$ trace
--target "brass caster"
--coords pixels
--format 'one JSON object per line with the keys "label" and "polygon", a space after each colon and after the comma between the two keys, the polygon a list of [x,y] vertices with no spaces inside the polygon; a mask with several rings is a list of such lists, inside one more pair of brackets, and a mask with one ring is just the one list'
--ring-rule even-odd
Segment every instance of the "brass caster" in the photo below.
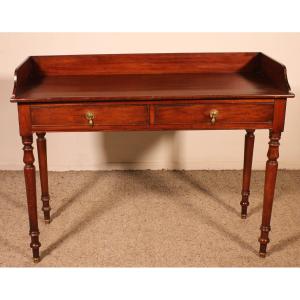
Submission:
{"label": "brass caster", "polygon": [[242,214],[241,217],[241,219],[246,219],[247,217],[247,215],[246,214]]}
{"label": "brass caster", "polygon": [[33,262],[36,263],[40,262],[40,258],[39,257],[37,258],[33,258]]}
{"label": "brass caster", "polygon": [[262,252],[259,252],[259,256],[263,258],[267,257],[266,256],[266,253]]}
{"label": "brass caster", "polygon": [[44,220],[45,224],[50,224],[50,219],[48,220]]}

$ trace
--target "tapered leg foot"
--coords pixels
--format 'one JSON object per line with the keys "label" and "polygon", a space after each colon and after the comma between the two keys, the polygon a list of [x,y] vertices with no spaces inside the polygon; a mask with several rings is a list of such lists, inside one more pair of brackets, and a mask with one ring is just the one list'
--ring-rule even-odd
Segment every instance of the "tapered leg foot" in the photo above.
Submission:
{"label": "tapered leg foot", "polygon": [[240,203],[241,207],[241,217],[242,219],[246,219],[247,217],[247,211],[249,204],[249,199],[248,201],[250,193],[250,191],[249,190],[247,191],[242,191],[242,199]]}
{"label": "tapered leg foot", "polygon": [[262,217],[262,224],[260,228],[261,234],[259,239],[260,247],[259,254],[262,258],[266,256],[267,249],[267,245],[269,242],[269,233],[271,229],[270,225],[273,201],[277,174],[278,164],[277,160],[279,156],[279,147],[280,143],[279,142],[281,134],[280,133],[270,132],[270,137],[268,153],[268,160],[266,164],[265,180],[264,193],[263,210]]}
{"label": "tapered leg foot", "polygon": [[241,213],[241,217],[242,219],[246,219],[247,217],[247,212],[245,213]]}
{"label": "tapered leg foot", "polygon": [[242,199],[240,203],[241,207],[241,218],[246,220],[247,216],[247,209],[249,205],[250,185],[252,167],[253,153],[255,136],[254,135],[254,130],[247,130],[247,132],[245,136],[244,157],[243,177],[242,192]]}
{"label": "tapered leg foot", "polygon": [[[264,251],[260,252],[259,251],[259,255],[261,258],[265,258],[266,256],[266,252],[262,252]],[[266,251],[266,250],[265,249],[265,251]]]}
{"label": "tapered leg foot", "polygon": [[[33,255],[33,262],[36,263],[40,261],[39,249],[41,245],[41,243],[40,243],[38,238],[39,234],[40,233],[32,233],[31,236],[31,238],[35,241],[30,244],[30,245],[32,249]],[[36,234],[36,239],[32,236],[35,235]]]}
{"label": "tapered leg foot", "polygon": [[45,225],[50,223],[50,212],[51,208],[49,202],[50,200],[48,184],[48,179],[47,158],[47,153],[46,144],[45,133],[37,133],[37,146],[38,154],[39,166],[40,174],[41,190],[42,194],[41,196],[42,206],[42,210],[44,214]]}
{"label": "tapered leg foot", "polygon": [[33,258],[33,262],[36,263],[40,262],[40,258]]}
{"label": "tapered leg foot", "polygon": [[41,198],[43,205],[42,210],[44,214],[44,220],[45,224],[50,224],[51,220],[50,215],[50,210],[51,210],[50,206],[47,207],[48,204],[49,206],[49,198],[46,198],[42,196]]}
{"label": "tapered leg foot", "polygon": [[260,257],[266,257],[267,244],[268,244],[270,240],[269,239],[269,232],[271,231],[271,227],[269,226],[264,226],[262,225],[260,229],[261,229],[261,235],[259,239],[258,240],[260,244],[260,246],[259,253]]}

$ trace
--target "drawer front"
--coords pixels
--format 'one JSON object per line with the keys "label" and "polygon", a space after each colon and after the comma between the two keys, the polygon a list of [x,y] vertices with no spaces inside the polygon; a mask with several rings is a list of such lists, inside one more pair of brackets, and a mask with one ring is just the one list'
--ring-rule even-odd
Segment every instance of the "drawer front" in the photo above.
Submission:
{"label": "drawer front", "polygon": [[203,124],[220,125],[224,124],[267,123],[272,123],[273,117],[273,103],[253,104],[215,104],[211,103],[209,104],[189,104],[167,105],[155,105],[154,110],[154,124],[160,125],[175,124],[181,125],[198,124]]}
{"label": "drawer front", "polygon": [[59,105],[61,104],[41,105],[37,106],[35,105],[31,107],[32,126],[66,127],[93,128],[100,126],[136,126],[148,124],[148,109],[147,105],[139,105],[103,104],[93,104],[89,105],[85,104]]}

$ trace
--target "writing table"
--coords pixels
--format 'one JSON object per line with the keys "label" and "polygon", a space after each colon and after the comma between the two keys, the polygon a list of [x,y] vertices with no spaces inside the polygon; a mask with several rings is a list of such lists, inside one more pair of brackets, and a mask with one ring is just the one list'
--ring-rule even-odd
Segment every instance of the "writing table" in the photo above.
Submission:
{"label": "writing table", "polygon": [[22,139],[24,153],[23,160],[29,219],[31,244],[34,262],[40,261],[39,251],[40,245],[37,211],[36,182],[33,149],[33,133],[37,133],[37,145],[40,174],[42,208],[46,224],[50,222],[46,143],[45,136],[46,132],[89,131],[115,131],[192,130],[246,130],[244,154],[244,164],[242,186],[241,217],[246,218],[247,212],[254,143],[254,133],[256,129],[269,129],[269,147],[267,155],[264,192],[259,254],[264,257],[269,240],[270,222],[278,164],[280,136],[284,129],[286,100],[295,96],[290,90],[285,67],[262,53],[174,53],[172,54],[135,54],[89,55],[31,56],[16,69],[14,87],[11,102],[16,102],[18,106],[19,126]]}

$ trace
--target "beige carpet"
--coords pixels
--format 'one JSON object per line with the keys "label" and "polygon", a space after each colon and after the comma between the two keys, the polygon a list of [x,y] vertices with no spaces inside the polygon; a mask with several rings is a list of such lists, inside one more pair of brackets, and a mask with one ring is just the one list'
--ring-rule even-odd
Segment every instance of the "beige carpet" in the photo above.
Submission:
{"label": "beige carpet", "polygon": [[[53,222],[49,225],[45,225],[42,218],[41,205],[39,200],[40,237],[42,261],[35,266],[31,261],[31,251],[29,247],[28,224],[23,176],[22,172],[10,171],[0,171],[0,266],[33,266],[37,267],[52,266],[145,267],[173,267],[262,266],[300,266],[300,171],[280,171],[277,182],[276,198],[274,203],[271,238],[269,246],[269,255],[264,259],[257,256],[259,228],[261,219],[264,172],[253,172],[249,214],[249,218],[245,220],[240,219],[240,207],[241,171],[154,171],[50,172],[49,179]],[[38,199],[41,191],[38,185]]]}

